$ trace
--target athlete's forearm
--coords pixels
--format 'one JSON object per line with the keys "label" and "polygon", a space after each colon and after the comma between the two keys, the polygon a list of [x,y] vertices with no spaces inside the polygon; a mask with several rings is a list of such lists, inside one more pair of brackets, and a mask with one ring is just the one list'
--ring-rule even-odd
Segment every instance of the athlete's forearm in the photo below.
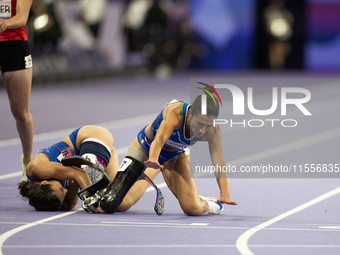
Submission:
{"label": "athlete's forearm", "polygon": [[230,199],[229,186],[229,182],[228,178],[217,178],[218,185],[220,190],[220,196],[222,197],[226,197],[224,198]]}
{"label": "athlete's forearm", "polygon": [[12,29],[25,26],[27,22],[27,16],[25,15],[21,15],[19,14],[7,20],[4,20],[5,24],[7,29]]}
{"label": "athlete's forearm", "polygon": [[78,184],[81,189],[83,189],[91,185],[92,183],[89,177],[85,171],[81,169],[75,167],[71,167],[76,171],[75,178],[74,178]]}
{"label": "athlete's forearm", "polygon": [[16,15],[9,19],[5,20],[5,23],[8,29],[12,29],[25,26],[27,22],[30,10],[33,0],[17,0],[16,11]]}
{"label": "athlete's forearm", "polygon": [[214,165],[216,170],[214,173],[217,180],[218,185],[220,190],[220,193],[221,197],[226,197],[224,198],[230,199],[229,187],[229,183],[228,176],[227,172],[220,170],[223,169],[227,166],[226,165],[223,156],[223,154],[218,154],[214,156],[212,155],[211,154],[213,165]]}
{"label": "athlete's forearm", "polygon": [[164,144],[164,142],[158,137],[156,137],[154,141],[151,143],[149,155],[149,160],[156,161],[158,161],[159,156],[162,148]]}

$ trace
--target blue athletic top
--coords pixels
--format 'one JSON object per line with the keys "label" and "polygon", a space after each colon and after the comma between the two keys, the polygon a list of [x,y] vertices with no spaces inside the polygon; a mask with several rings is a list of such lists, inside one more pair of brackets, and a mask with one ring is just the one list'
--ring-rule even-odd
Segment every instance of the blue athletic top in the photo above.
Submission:
{"label": "blue athletic top", "polygon": [[[181,113],[183,117],[183,123],[179,129],[173,131],[173,132],[169,139],[165,144],[167,146],[176,149],[176,151],[170,151],[162,148],[159,156],[158,161],[161,165],[180,154],[187,151],[189,146],[194,144],[201,139],[199,138],[193,137],[190,139],[185,139],[185,124],[187,117],[187,113],[190,105],[182,101]],[[143,148],[148,155],[152,141],[146,136],[145,131],[147,126],[146,126],[138,133],[137,138],[140,144]],[[163,113],[164,109],[163,109],[152,124],[151,129],[151,133],[154,138],[160,125],[163,120]],[[170,104],[180,102],[176,100],[172,100],[170,103],[166,104],[164,108],[169,105]]]}
{"label": "blue athletic top", "polygon": [[[183,150],[188,147],[195,144],[198,141],[200,141],[200,138],[194,137],[187,139],[185,136],[185,125],[187,117],[187,113],[189,109],[190,105],[190,104],[183,102],[182,101],[181,113],[183,118],[183,122],[180,128],[176,130],[175,129],[169,139],[165,143],[166,146],[179,150]],[[164,108],[159,115],[156,118],[152,124],[151,129],[151,133],[154,138],[160,125],[163,120],[163,114]],[[171,102],[165,105],[165,107],[166,107],[171,104],[180,102],[176,100],[172,100]]]}
{"label": "blue athletic top", "polygon": [[[76,141],[78,132],[80,128],[74,130],[69,136],[74,148],[73,150],[69,145],[62,141],[55,144],[49,147],[43,151],[41,153],[45,154],[49,160],[49,161],[54,162],[61,163],[61,158],[72,156],[79,155],[79,152],[76,146]],[[42,180],[34,178],[28,175],[27,176],[27,182],[29,183],[38,181],[42,181]],[[61,182],[66,189],[68,185],[68,181],[63,180],[59,180],[57,181]],[[52,178],[49,180],[58,180],[53,178]]]}

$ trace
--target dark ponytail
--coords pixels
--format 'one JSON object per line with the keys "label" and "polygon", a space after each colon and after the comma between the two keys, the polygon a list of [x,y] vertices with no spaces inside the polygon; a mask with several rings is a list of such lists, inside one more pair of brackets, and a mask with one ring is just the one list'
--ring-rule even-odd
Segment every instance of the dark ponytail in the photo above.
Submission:
{"label": "dark ponytail", "polygon": [[59,199],[55,194],[50,184],[41,185],[39,182],[35,182],[31,185],[26,182],[27,181],[24,181],[18,184],[18,188],[21,196],[28,199],[29,200],[29,204],[34,207],[37,211],[54,211],[59,210],[61,203]]}

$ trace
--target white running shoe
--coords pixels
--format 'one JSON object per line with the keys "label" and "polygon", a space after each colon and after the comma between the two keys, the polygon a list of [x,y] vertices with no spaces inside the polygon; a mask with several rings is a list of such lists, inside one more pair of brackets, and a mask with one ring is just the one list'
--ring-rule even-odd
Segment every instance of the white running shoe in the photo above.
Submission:
{"label": "white running shoe", "polygon": [[224,209],[223,205],[218,202],[216,198],[208,197],[206,197],[199,195],[200,198],[208,202],[208,209],[204,212],[211,215],[214,215],[223,214],[224,210]]}

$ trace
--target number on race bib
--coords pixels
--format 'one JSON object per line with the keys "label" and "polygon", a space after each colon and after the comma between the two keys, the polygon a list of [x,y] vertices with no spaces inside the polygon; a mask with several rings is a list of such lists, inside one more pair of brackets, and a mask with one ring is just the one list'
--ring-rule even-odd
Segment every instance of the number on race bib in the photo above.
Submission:
{"label": "number on race bib", "polygon": [[25,68],[27,69],[28,68],[32,68],[33,64],[32,62],[32,58],[31,55],[29,55],[24,58],[25,60]]}
{"label": "number on race bib", "polygon": [[128,158],[124,158],[118,170],[116,171],[125,171],[128,166],[132,163],[132,160]]}

